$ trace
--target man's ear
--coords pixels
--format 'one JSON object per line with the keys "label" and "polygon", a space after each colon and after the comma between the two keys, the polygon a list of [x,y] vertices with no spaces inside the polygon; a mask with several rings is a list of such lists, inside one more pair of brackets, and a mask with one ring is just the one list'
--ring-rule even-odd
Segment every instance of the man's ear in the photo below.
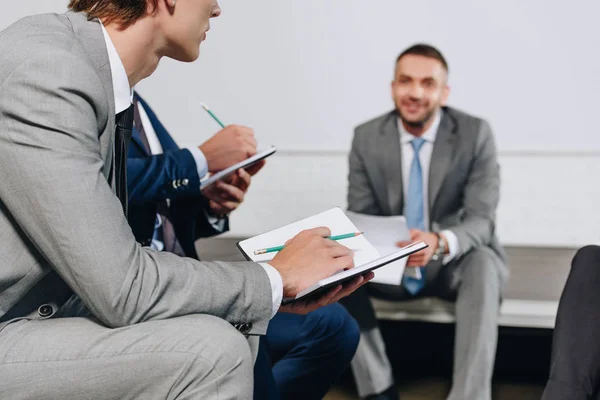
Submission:
{"label": "man's ear", "polygon": [[158,0],[163,3],[167,8],[171,8],[175,7],[176,3],[177,0]]}
{"label": "man's ear", "polygon": [[440,104],[443,106],[445,106],[447,105],[447,101],[450,93],[450,86],[449,86],[446,84],[443,90],[442,96]]}

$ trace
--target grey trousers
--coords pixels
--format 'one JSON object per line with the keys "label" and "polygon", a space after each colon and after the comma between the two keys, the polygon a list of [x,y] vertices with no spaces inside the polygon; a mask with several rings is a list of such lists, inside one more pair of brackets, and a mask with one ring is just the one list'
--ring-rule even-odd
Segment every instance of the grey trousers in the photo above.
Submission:
{"label": "grey trousers", "polygon": [[60,318],[41,321],[18,320],[5,327],[0,333],[0,398],[13,400],[26,399],[179,399],[251,399],[253,391],[253,361],[247,339],[223,319],[205,315],[192,315],[167,320],[153,321],[111,330],[90,318]]}
{"label": "grey trousers", "polygon": [[[456,301],[456,337],[452,388],[448,400],[491,400],[491,383],[497,343],[497,325],[502,283],[506,274],[506,267],[500,257],[489,248],[483,247],[472,251],[447,265],[437,269],[428,267],[426,286],[416,297],[436,297]],[[369,296],[398,301],[413,299],[403,286],[368,284],[342,302],[353,316],[358,320],[361,327],[361,339],[356,355],[352,362],[352,368],[360,396],[363,397],[382,392],[393,384],[393,376],[391,366],[387,358],[382,337],[379,331]]]}

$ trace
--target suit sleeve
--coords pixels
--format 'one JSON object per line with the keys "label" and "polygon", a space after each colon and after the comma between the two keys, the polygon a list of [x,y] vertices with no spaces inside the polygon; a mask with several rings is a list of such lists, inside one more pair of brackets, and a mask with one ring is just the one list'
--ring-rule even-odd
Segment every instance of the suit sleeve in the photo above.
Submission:
{"label": "suit sleeve", "polygon": [[264,334],[272,311],[272,294],[268,275],[259,264],[249,263],[202,262],[144,248],[137,244],[118,201],[102,172],[104,165],[99,137],[107,128],[109,101],[99,77],[90,65],[68,51],[37,53],[15,69],[1,85],[0,98],[0,169],[3,173],[0,195],[2,208],[20,229],[42,260],[58,272],[97,318],[110,327],[124,326],[146,321],[199,313],[213,315],[234,323],[252,323],[251,334]]}
{"label": "suit sleeve", "polygon": [[162,154],[136,158],[129,157],[127,161],[129,201],[133,205],[166,200],[192,196],[201,197],[200,180],[194,159],[188,149],[169,150]]}
{"label": "suit sleeve", "polygon": [[482,121],[477,139],[473,161],[470,167],[470,174],[464,190],[462,217],[460,224],[446,228],[455,234],[459,243],[459,255],[464,254],[475,248],[489,244],[495,232],[496,209],[498,205],[500,193],[500,172],[495,144],[491,129],[487,122]]}
{"label": "suit sleeve", "polygon": [[355,212],[374,215],[382,215],[376,199],[367,172],[361,150],[365,148],[361,144],[361,136],[357,128],[355,133],[349,158],[348,192],[347,197],[349,210]]}

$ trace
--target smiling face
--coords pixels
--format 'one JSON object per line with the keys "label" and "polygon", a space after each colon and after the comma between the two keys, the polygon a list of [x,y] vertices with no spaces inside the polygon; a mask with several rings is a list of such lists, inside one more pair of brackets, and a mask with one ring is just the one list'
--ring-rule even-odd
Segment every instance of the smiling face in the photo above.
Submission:
{"label": "smiling face", "polygon": [[401,57],[397,62],[394,79],[392,83],[392,95],[396,108],[405,127],[411,131],[425,131],[432,122],[435,115],[441,106],[445,105],[449,94],[449,88],[447,84],[447,72],[443,64],[437,59],[419,55],[408,54]]}
{"label": "smiling face", "polygon": [[210,19],[217,17],[222,13],[217,0],[159,0],[164,2],[161,6],[159,21],[167,43],[166,50],[164,55],[175,60],[188,62],[196,60],[199,55],[201,42],[206,39],[206,34],[210,27]]}

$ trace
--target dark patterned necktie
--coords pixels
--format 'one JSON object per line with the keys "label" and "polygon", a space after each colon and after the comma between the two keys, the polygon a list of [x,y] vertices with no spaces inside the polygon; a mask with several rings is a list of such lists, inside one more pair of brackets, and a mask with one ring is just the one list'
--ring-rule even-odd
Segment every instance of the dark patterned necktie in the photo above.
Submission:
{"label": "dark patterned necktie", "polygon": [[132,104],[129,108],[121,112],[116,115],[115,153],[115,168],[114,172],[116,189],[116,195],[120,200],[125,214],[127,217],[128,202],[127,179],[127,172],[126,168],[127,164],[127,160],[128,146],[131,139],[134,116],[134,108]]}
{"label": "dark patterned necktie", "polygon": [[[163,242],[164,247],[164,251],[170,252],[182,256],[186,256],[176,236],[174,226],[170,219],[170,210],[168,201],[161,201],[157,203],[157,211],[160,216],[160,226],[156,228],[153,237],[153,239]],[[147,154],[151,155],[152,153],[141,119],[139,110],[140,104],[138,100],[134,98],[134,126],[138,132]]]}

